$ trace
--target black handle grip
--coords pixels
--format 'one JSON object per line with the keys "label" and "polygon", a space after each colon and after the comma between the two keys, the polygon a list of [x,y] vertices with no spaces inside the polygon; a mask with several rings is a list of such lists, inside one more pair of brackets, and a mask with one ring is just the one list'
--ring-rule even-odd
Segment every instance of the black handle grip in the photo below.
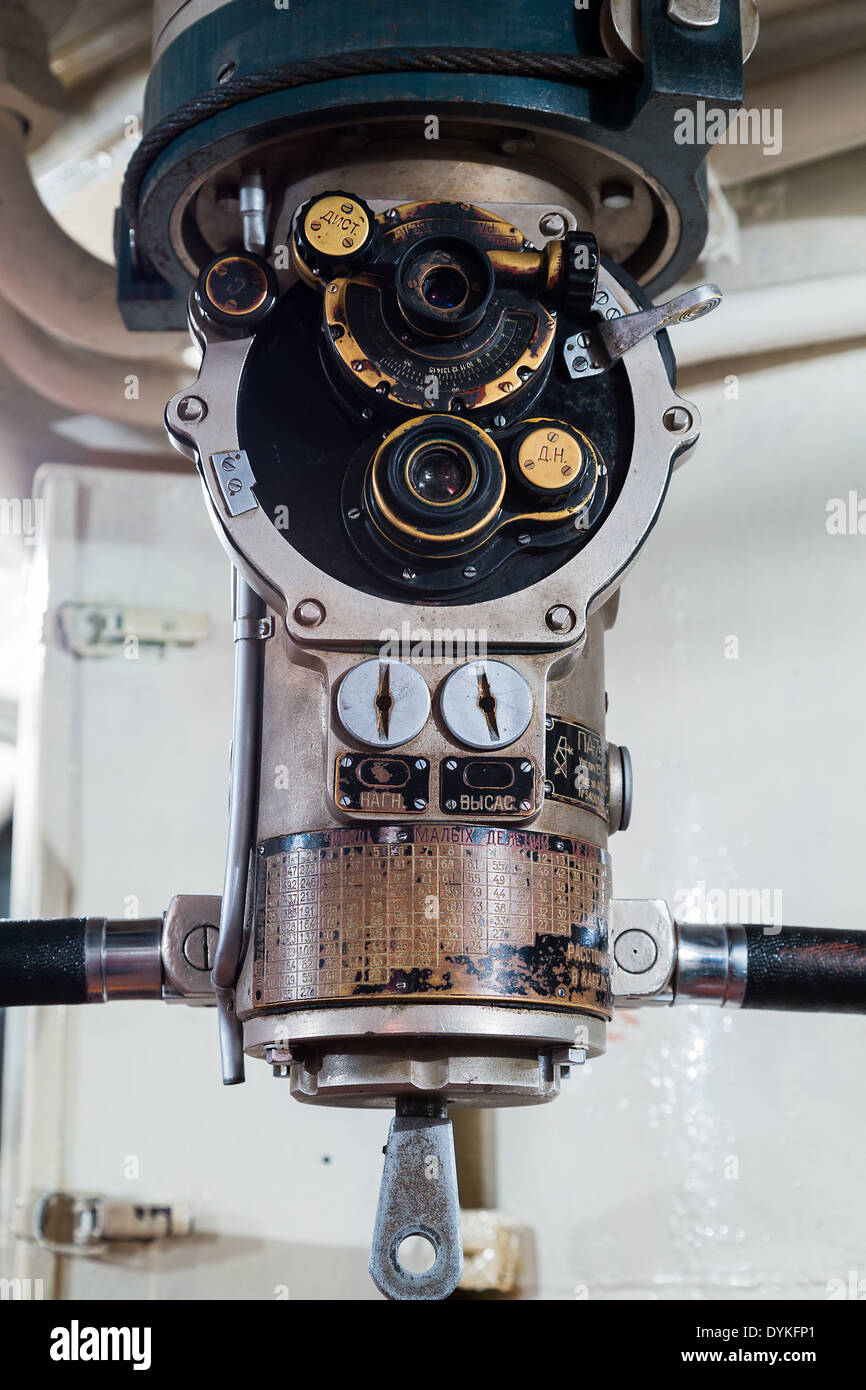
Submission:
{"label": "black handle grip", "polygon": [[742,1004],[743,1008],[855,1013],[866,1013],[866,932],[841,933],[794,927],[782,927],[778,932],[770,933],[760,926],[746,926],[745,930],[747,949],[746,986]]}
{"label": "black handle grip", "polygon": [[28,921],[0,920],[0,1007],[27,1005],[81,1004],[88,1002],[85,960],[86,919],[49,919]]}

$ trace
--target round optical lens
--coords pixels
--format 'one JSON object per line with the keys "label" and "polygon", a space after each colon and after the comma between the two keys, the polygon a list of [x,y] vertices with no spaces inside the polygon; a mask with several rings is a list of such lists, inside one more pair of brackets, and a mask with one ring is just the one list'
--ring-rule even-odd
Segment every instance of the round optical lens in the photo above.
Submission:
{"label": "round optical lens", "polygon": [[446,443],[432,443],[418,452],[410,467],[409,477],[412,488],[424,501],[434,504],[446,504],[465,493],[471,481],[472,474],[469,460],[461,451]]}
{"label": "round optical lens", "polygon": [[431,269],[424,278],[422,286],[422,294],[427,303],[433,307],[442,310],[451,310],[457,308],[466,298],[468,291],[468,283],[463,273],[456,267],[445,265]]}

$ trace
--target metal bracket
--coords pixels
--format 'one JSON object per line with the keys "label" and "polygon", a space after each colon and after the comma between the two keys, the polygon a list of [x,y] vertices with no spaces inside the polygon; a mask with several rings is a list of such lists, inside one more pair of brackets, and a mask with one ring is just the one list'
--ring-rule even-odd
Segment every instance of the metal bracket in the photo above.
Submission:
{"label": "metal bracket", "polygon": [[[452,1125],[443,1108],[437,1110],[434,1103],[398,1100],[397,1114],[391,1123],[372,1243],[369,1270],[375,1284],[386,1297],[399,1301],[414,1300],[432,1301],[446,1298],[456,1288],[464,1269]],[[401,1263],[400,1250],[404,1241],[418,1235],[432,1245],[436,1257],[431,1268],[422,1273],[411,1272]]]}
{"label": "metal bracket", "polygon": [[220,896],[178,895],[172,899],[164,916],[161,943],[163,978],[163,999],[167,1002],[179,1002],[194,1006],[212,1005],[216,1003],[211,977],[218,939],[221,903]]}
{"label": "metal bracket", "polygon": [[693,321],[712,311],[721,301],[721,291],[711,283],[688,291],[657,307],[626,315],[605,291],[598,293],[592,311],[603,316],[593,327],[566,339],[563,349],[565,365],[572,379],[577,380],[601,374],[609,369],[628,351],[645,338],[673,325]]}
{"label": "metal bracket", "polygon": [[668,905],[662,900],[615,900],[612,906],[611,954],[611,979],[615,1007],[620,1008],[673,1003],[673,979],[676,961],[675,927]]}
{"label": "metal bracket", "polygon": [[258,504],[252,490],[256,485],[256,479],[245,450],[240,449],[213,453],[211,459],[216,479],[224,502],[230,516],[235,517],[256,509]]}

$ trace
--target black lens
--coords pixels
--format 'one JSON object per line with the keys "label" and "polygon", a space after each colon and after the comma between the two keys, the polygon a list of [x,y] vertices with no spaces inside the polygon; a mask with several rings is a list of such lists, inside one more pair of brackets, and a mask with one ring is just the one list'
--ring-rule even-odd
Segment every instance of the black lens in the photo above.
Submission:
{"label": "black lens", "polygon": [[436,309],[451,310],[462,304],[468,294],[468,284],[465,276],[456,266],[444,265],[430,270],[424,278],[421,291],[426,302]]}
{"label": "black lens", "polygon": [[463,451],[445,442],[434,442],[421,448],[409,465],[409,481],[415,492],[426,502],[436,504],[445,504],[464,494],[470,485],[472,474],[470,461]]}

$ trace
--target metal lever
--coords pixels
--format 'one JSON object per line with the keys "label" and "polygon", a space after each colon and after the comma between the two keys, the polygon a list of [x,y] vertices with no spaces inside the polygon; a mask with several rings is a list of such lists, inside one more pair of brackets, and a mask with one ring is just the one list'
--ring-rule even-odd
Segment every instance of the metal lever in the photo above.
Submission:
{"label": "metal lever", "polygon": [[608,370],[630,349],[647,337],[673,325],[693,321],[712,311],[721,301],[721,291],[712,283],[690,290],[660,306],[631,314],[623,314],[618,305],[612,304],[606,291],[599,292],[593,305],[593,311],[602,314],[603,318],[589,329],[574,335],[566,340],[563,348],[565,364],[570,376],[576,380],[598,375]]}
{"label": "metal lever", "polygon": [[[388,1298],[401,1301],[416,1300],[430,1301],[445,1299],[455,1289],[464,1271],[453,1133],[444,1105],[398,1098],[396,1116],[391,1122],[368,1269],[377,1287]],[[432,1267],[423,1273],[414,1273],[403,1266],[399,1253],[404,1242],[414,1236],[421,1236],[432,1246],[436,1256]]]}

